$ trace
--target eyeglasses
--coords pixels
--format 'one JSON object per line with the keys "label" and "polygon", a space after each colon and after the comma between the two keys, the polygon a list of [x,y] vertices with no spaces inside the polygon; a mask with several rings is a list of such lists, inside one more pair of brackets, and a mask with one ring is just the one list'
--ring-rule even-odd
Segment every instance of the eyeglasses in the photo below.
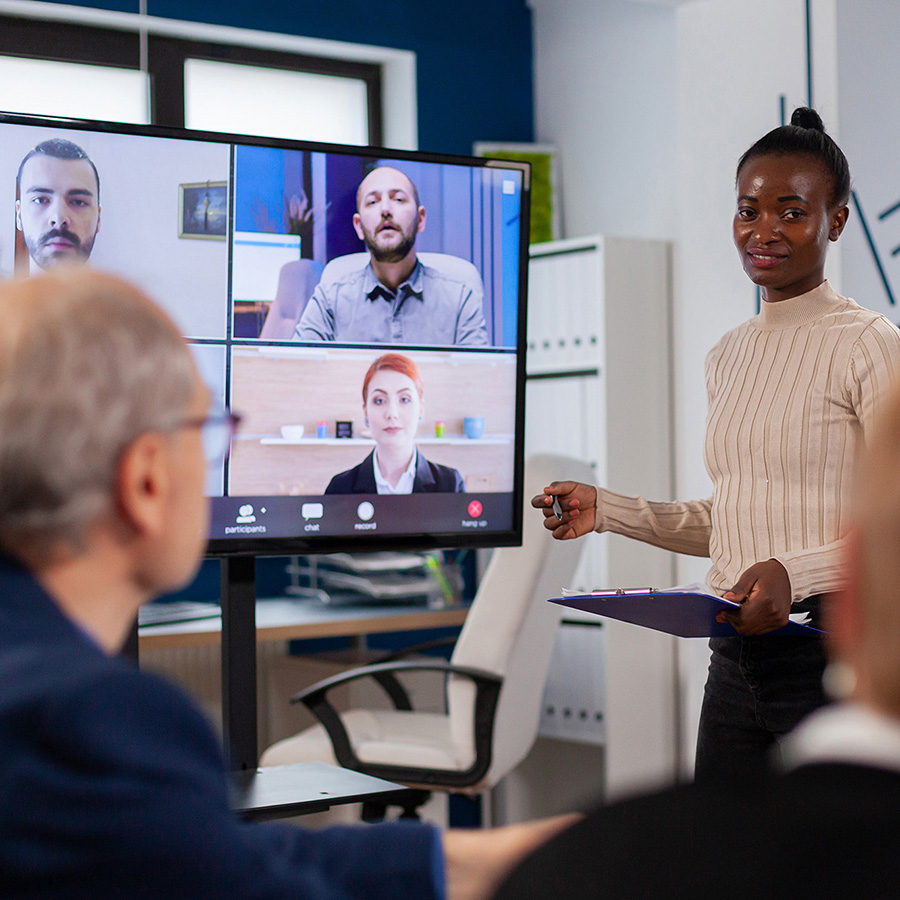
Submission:
{"label": "eyeglasses", "polygon": [[204,417],[181,420],[174,425],[175,428],[200,428],[204,454],[208,464],[213,464],[223,461],[230,453],[231,442],[234,438],[241,420],[241,416],[232,412],[217,404],[213,411]]}

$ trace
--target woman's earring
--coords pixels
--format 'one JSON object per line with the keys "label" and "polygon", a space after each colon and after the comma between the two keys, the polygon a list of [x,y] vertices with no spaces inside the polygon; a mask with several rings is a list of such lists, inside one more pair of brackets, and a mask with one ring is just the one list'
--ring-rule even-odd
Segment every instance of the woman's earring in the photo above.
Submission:
{"label": "woman's earring", "polygon": [[829,663],[826,667],[823,674],[823,689],[828,696],[835,700],[843,700],[849,698],[854,692],[856,685],[856,674],[851,665],[845,662],[836,660]]}

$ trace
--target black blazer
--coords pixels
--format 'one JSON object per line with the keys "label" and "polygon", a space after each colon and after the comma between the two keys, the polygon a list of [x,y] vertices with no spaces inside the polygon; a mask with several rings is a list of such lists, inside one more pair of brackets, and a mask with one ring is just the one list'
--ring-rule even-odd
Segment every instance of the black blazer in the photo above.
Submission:
{"label": "black blazer", "polygon": [[500,888],[493,900],[592,900],[607,897],[617,900],[703,900],[720,896],[729,900],[824,900],[886,900],[900,893],[900,772],[846,763],[808,764],[786,775],[766,777],[741,784],[692,785],[626,801],[598,809],[529,856]]}
{"label": "black blazer", "polygon": [[[428,492],[465,492],[465,485],[461,473],[454,468],[433,463],[427,460],[421,452],[417,450],[417,461],[413,489],[413,493]],[[374,472],[374,449],[362,463],[333,477],[325,490],[325,494],[377,494],[377,487]]]}

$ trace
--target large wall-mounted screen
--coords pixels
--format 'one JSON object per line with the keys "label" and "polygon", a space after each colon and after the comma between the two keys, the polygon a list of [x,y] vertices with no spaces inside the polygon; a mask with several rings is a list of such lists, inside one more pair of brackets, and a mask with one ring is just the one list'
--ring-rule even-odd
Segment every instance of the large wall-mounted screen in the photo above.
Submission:
{"label": "large wall-mounted screen", "polygon": [[69,260],[115,272],[136,283],[167,309],[183,331],[214,398],[243,417],[229,456],[209,472],[207,489],[213,503],[209,552],[274,554],[412,547],[500,546],[521,540],[526,276],[529,190],[527,166],[510,162],[83,121],[47,120],[0,114],[0,234],[0,277],[21,277]]}

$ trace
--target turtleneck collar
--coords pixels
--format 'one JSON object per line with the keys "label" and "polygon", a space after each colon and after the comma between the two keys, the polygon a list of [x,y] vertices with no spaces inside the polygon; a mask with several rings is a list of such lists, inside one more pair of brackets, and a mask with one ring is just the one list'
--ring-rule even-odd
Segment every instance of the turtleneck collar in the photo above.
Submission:
{"label": "turtleneck collar", "polygon": [[826,279],[822,284],[810,291],[792,298],[776,302],[762,302],[759,315],[752,321],[762,331],[778,331],[809,324],[843,308],[852,302],[837,294]]}

